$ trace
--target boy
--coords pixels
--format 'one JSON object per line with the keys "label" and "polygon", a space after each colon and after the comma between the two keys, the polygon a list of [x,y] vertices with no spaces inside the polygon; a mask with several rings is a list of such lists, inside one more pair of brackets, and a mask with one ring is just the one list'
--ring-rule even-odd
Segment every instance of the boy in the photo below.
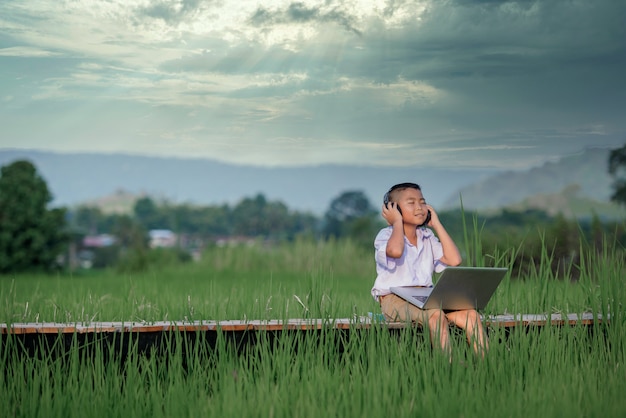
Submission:
{"label": "boy", "polygon": [[[428,327],[433,344],[438,340],[442,350],[450,356],[451,352],[449,342],[450,336],[448,327],[450,322],[466,331],[468,341],[476,353],[483,356],[488,347],[480,316],[476,310],[445,311],[438,309],[421,309],[390,292],[389,288],[393,286],[422,286],[429,287],[433,285],[432,276],[434,271],[441,272],[447,266],[458,266],[462,260],[458,249],[439,219],[433,207],[427,204],[422,194],[420,186],[414,183],[402,183],[393,186],[385,196],[385,203],[382,208],[382,215],[389,225],[378,233],[375,241],[377,277],[371,292],[373,297],[380,302],[381,310],[386,319],[394,321],[413,321]],[[430,230],[426,226],[433,229],[437,236]]]}

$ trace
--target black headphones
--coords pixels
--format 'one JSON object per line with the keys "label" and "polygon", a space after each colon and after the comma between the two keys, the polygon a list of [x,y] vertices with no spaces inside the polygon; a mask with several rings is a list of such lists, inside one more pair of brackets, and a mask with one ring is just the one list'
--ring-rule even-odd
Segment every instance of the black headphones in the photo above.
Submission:
{"label": "black headphones", "polygon": [[[421,191],[421,187],[415,183],[406,182],[404,183],[400,183],[393,186],[386,192],[383,198],[383,202],[387,208],[387,205],[390,201],[390,194],[394,191],[400,189],[405,189],[409,188],[416,189]],[[429,209],[425,221],[421,226],[425,226],[430,222],[431,218],[431,214]],[[399,212],[402,213],[400,207],[396,203],[396,207]]]}

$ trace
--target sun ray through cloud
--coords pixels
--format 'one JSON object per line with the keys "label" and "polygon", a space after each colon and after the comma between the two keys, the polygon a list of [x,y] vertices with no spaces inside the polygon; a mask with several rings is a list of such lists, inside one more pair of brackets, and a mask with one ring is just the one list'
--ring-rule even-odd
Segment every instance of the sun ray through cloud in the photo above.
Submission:
{"label": "sun ray through cloud", "polygon": [[590,146],[611,147],[623,143],[626,130],[623,119],[626,61],[624,17],[626,5],[611,1],[558,3],[545,0],[529,2],[510,1],[350,0],[339,2],[322,0],[214,1],[180,0],[98,0],[58,1],[0,2],[0,121],[7,132],[1,146],[173,155],[192,155],[240,163],[272,166],[340,162],[351,164],[445,164],[454,158],[467,165],[526,166]]}

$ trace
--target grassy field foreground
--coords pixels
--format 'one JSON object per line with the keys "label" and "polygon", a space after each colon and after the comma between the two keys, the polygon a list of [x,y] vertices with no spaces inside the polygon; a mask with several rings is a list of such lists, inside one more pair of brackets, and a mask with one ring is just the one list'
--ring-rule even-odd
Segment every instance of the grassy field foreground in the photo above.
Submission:
{"label": "grassy field foreground", "polygon": [[[530,329],[516,328],[508,336],[503,329],[490,329],[491,350],[484,360],[475,358],[460,335],[455,334],[452,363],[431,348],[427,337],[413,328],[393,334],[381,328],[351,334],[341,342],[331,330],[314,337],[304,333],[282,334],[277,340],[265,339],[239,353],[221,337],[215,350],[175,343],[165,348],[168,355],[141,355],[131,348],[123,361],[119,353],[97,350],[93,356],[85,356],[76,346],[64,357],[56,358],[43,354],[35,358],[22,356],[17,342],[5,338],[0,350],[4,372],[0,381],[0,392],[5,416],[53,417],[92,416],[122,417],[223,416],[279,417],[358,416],[457,416],[472,417],[585,416],[620,417],[626,415],[626,346],[626,319],[622,311],[625,298],[623,254],[617,250],[607,254],[587,253],[579,265],[580,276],[577,282],[552,279],[547,267],[550,258],[538,260],[528,276],[521,279],[506,278],[485,313],[561,313],[590,312],[611,316],[611,321],[589,328],[582,326]],[[155,269],[144,274],[120,276],[111,272],[65,276],[21,276],[0,278],[0,320],[4,323],[39,321],[69,322],[317,318],[349,317],[379,311],[368,293],[374,279],[373,253],[346,242],[311,243],[300,242],[284,247],[214,248],[207,252],[200,263]],[[507,252],[482,256],[505,266],[512,257]]]}
{"label": "grassy field foreground", "polygon": [[[262,246],[214,247],[205,252],[201,261],[187,264],[155,266],[147,272],[132,274],[121,274],[111,271],[68,273],[52,276],[36,275],[0,276],[0,321],[4,323],[23,322],[56,322],[87,323],[95,321],[125,321],[148,322],[174,320],[208,320],[314,318],[347,318],[379,311],[379,307],[369,294],[375,278],[373,250],[365,249],[346,241],[315,242],[299,241],[278,246]],[[473,266],[486,264],[509,267],[512,274],[504,279],[484,313],[489,314],[522,313],[571,313],[590,312],[607,314],[620,308],[626,298],[623,276],[625,271],[623,250],[615,249],[607,253],[585,252],[579,264],[567,267],[577,271],[577,281],[556,279],[550,270],[551,260],[547,249],[541,258],[524,267],[525,275],[518,279],[512,266],[515,250],[511,249],[495,254],[486,254],[472,249]]]}

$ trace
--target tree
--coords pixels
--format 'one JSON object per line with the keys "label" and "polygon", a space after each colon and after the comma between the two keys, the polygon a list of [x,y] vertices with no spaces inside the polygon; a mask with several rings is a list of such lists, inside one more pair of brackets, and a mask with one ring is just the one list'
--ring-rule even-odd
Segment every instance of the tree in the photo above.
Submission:
{"label": "tree", "polygon": [[578,264],[579,260],[580,239],[578,226],[576,222],[568,220],[561,212],[554,219],[551,225],[546,232],[546,244],[550,252],[551,270],[558,276],[566,277],[564,276],[574,277],[575,272],[568,269],[573,265]]}
{"label": "tree", "polygon": [[263,194],[258,194],[253,198],[245,198],[233,208],[232,213],[233,230],[237,234],[249,236],[258,236],[280,238],[285,235],[290,228],[291,220],[291,216],[287,207],[283,202],[272,202],[268,201]]}
{"label": "tree", "polygon": [[69,241],[69,235],[66,230],[65,213],[65,208],[47,209],[48,204],[53,200],[46,183],[31,162],[23,160],[18,160],[9,165],[2,167],[0,171],[0,273],[7,273],[31,270],[51,270],[55,265],[55,261],[59,255],[63,253]]}
{"label": "tree", "polygon": [[372,219],[376,213],[365,194],[361,191],[346,191],[339,196],[332,200],[329,208],[326,212],[324,218],[325,224],[323,230],[326,237],[333,236],[337,238],[344,236],[350,236],[355,237],[367,235],[372,235],[370,240],[373,240],[373,235],[378,227],[373,221],[367,221],[364,219]]}
{"label": "tree", "polygon": [[148,235],[144,227],[133,218],[127,215],[117,216],[113,234],[116,236],[120,251],[119,258],[117,264],[118,270],[125,272],[131,272],[142,271],[148,268],[149,261],[148,256]]}
{"label": "tree", "polygon": [[623,175],[623,174],[626,169],[626,144],[620,148],[611,150],[608,161],[608,172],[614,178],[613,187],[613,193],[610,199],[615,202],[626,205],[626,180]]}
{"label": "tree", "polygon": [[232,230],[232,223],[230,220],[230,209],[228,205],[199,207],[194,207],[185,204],[173,207],[171,216],[176,220],[178,232],[198,236],[226,236],[231,234]]}
{"label": "tree", "polygon": [[233,229],[235,234],[251,236],[255,236],[266,235],[268,231],[265,225],[264,215],[268,202],[263,194],[257,194],[257,196],[253,198],[245,198],[241,201],[233,208],[232,213]]}
{"label": "tree", "polygon": [[148,197],[143,197],[136,201],[133,209],[135,217],[139,222],[142,225],[147,229],[159,229],[166,228],[167,226],[162,213],[152,199]]}
{"label": "tree", "polygon": [[102,225],[106,217],[98,207],[80,206],[72,212],[72,226],[86,234],[96,234],[103,231]]}

